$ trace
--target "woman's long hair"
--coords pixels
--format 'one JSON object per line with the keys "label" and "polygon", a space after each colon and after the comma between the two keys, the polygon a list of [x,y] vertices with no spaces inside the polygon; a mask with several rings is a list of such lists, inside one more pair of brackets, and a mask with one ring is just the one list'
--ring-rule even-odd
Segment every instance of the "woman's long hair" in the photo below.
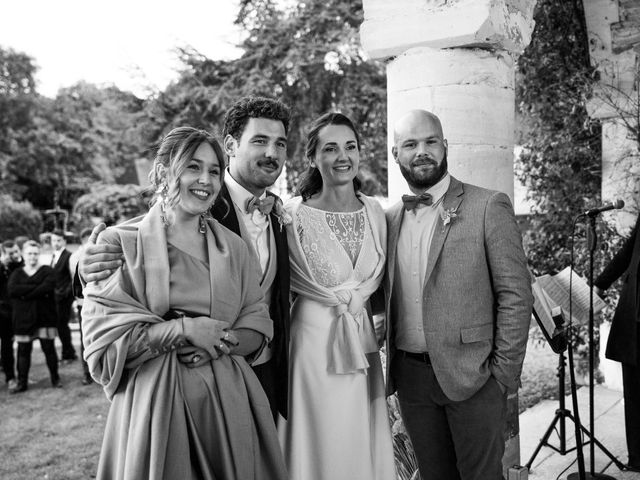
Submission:
{"label": "woman's long hair", "polygon": [[177,127],[169,132],[162,140],[158,147],[152,170],[148,176],[154,193],[150,203],[154,205],[159,199],[162,203],[165,222],[170,225],[175,219],[174,209],[180,200],[179,189],[181,176],[185,171],[187,164],[191,161],[196,150],[204,142],[211,146],[218,160],[221,172],[221,184],[223,180],[224,171],[226,167],[226,158],[218,142],[213,135],[204,130],[187,127]]}
{"label": "woman's long hair", "polygon": [[[345,126],[352,130],[355,136],[358,152],[361,146],[358,133],[351,119],[342,113],[334,112],[327,112],[314,121],[307,136],[307,141],[305,151],[306,158],[310,162],[315,158],[315,154],[318,143],[320,131],[325,127],[331,125],[338,125]],[[323,183],[321,175],[318,169],[309,165],[306,171],[301,174],[298,184],[298,191],[302,197],[304,202],[318,192],[322,190]],[[359,191],[361,187],[361,181],[357,176],[353,178],[354,191]]]}

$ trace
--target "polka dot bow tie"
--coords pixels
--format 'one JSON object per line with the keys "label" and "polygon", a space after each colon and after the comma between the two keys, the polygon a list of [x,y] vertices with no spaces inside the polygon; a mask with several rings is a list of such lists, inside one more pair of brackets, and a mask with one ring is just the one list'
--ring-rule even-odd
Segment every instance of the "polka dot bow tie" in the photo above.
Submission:
{"label": "polka dot bow tie", "polygon": [[258,210],[265,215],[269,215],[274,205],[275,199],[273,196],[267,196],[263,199],[253,196],[247,200],[246,207],[247,213],[253,213],[253,211]]}
{"label": "polka dot bow tie", "polygon": [[431,195],[427,193],[423,193],[417,196],[413,195],[403,195],[402,198],[405,210],[411,211],[417,208],[421,204],[429,206],[433,204],[433,200]]}

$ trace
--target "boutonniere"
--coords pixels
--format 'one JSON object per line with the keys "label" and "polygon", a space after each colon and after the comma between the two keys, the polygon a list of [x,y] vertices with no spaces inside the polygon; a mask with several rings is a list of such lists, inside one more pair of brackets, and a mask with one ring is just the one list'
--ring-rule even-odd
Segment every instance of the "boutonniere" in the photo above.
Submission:
{"label": "boutonniere", "polygon": [[458,215],[457,214],[457,207],[453,208],[449,208],[445,209],[443,207],[440,211],[440,216],[442,220],[443,224],[443,233],[444,231],[446,226],[452,222]]}
{"label": "boutonniere", "polygon": [[273,214],[277,217],[280,228],[280,231],[282,231],[283,227],[290,224],[293,220],[291,216],[287,212],[284,208],[282,200],[279,198],[277,198],[273,208]]}

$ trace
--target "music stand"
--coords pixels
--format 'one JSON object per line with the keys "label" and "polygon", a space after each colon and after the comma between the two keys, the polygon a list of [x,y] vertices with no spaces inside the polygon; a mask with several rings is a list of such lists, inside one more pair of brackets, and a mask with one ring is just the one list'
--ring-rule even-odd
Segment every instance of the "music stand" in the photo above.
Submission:
{"label": "music stand", "polygon": [[[551,307],[550,300],[539,285],[534,282],[533,286],[534,300],[533,314],[545,338],[554,352],[559,354],[557,374],[559,380],[558,391],[559,408],[555,412],[554,417],[525,466],[530,471],[534,460],[544,445],[563,455],[577,450],[580,477],[572,477],[571,473],[567,479],[576,478],[583,480],[591,478],[605,480],[613,477],[603,476],[592,476],[584,470],[584,460],[582,450],[582,439],[578,432],[584,433],[589,439],[587,443],[596,444],[619,467],[623,466],[598,440],[594,438],[590,431],[580,423],[579,414],[574,415],[566,408],[565,399],[566,394],[565,387],[566,376],[565,371],[566,359],[564,352],[568,350],[570,373],[570,387],[574,410],[577,412],[577,406],[576,385],[574,376],[572,344],[570,337],[569,325],[565,321],[561,307]],[[574,424],[576,435],[576,445],[567,449],[566,419],[571,420]],[[559,447],[549,443],[550,436],[554,431],[558,431]],[[559,431],[555,430],[558,425]]]}
{"label": "music stand", "polygon": [[588,325],[589,335],[589,407],[590,427],[591,431],[590,436],[591,440],[590,445],[590,469],[585,478],[578,476],[575,472],[568,475],[567,480],[587,480],[591,479],[604,480],[615,480],[615,477],[601,473],[595,473],[595,445],[598,445],[602,452],[606,454],[619,469],[624,470],[626,466],[621,462],[598,441],[594,435],[594,426],[595,422],[594,415],[594,313],[593,290],[593,264],[594,254],[597,243],[597,236],[595,226],[595,222],[597,213],[591,214],[588,213],[584,215],[589,221],[587,232],[587,244],[589,252],[589,321]]}

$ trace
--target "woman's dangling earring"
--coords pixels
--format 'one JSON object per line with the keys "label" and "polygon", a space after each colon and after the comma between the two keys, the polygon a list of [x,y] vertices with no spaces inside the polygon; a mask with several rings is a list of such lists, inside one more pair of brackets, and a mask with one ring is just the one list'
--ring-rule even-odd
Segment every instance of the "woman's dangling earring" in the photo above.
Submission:
{"label": "woman's dangling earring", "polygon": [[206,220],[207,212],[202,212],[204,213],[200,214],[199,221],[199,233],[204,234],[206,233],[206,227],[207,225]]}
{"label": "woman's dangling earring", "polygon": [[169,222],[167,218],[166,212],[168,204],[168,184],[165,182],[163,182],[159,189],[160,200],[161,216],[162,221],[165,226],[169,226]]}

